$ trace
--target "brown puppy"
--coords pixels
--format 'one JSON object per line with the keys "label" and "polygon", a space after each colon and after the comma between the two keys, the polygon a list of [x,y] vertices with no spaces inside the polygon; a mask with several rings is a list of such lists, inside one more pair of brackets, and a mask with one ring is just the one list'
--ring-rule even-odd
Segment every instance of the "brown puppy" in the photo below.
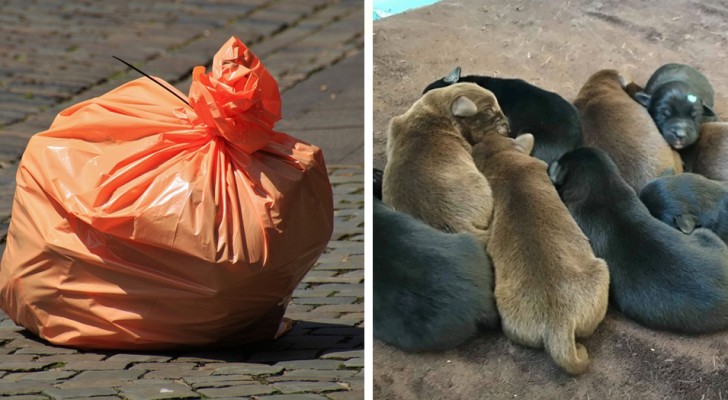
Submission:
{"label": "brown puppy", "polygon": [[544,347],[558,365],[570,374],[582,374],[588,367],[588,356],[585,346],[575,343],[575,337],[590,336],[605,316],[608,302],[609,276],[606,262],[595,256],[589,242],[564,205],[549,178],[546,163],[528,155],[533,147],[533,136],[526,134],[513,139],[489,135],[473,148],[473,159],[491,185],[494,202],[494,212],[488,249],[495,271],[495,297],[504,332],[510,340],[531,347]]}
{"label": "brown puppy", "polygon": [[669,146],[660,133],[652,118],[645,108],[633,100],[625,90],[626,83],[616,70],[601,70],[590,77],[580,91],[574,103],[580,113],[582,123],[584,146],[599,148],[607,152],[617,165],[621,174],[630,186],[638,191],[649,181],[669,169],[677,173],[682,173],[682,162],[678,153]]}
{"label": "brown puppy", "polygon": [[701,124],[698,142],[690,148],[686,149],[685,160],[685,170],[702,175],[710,179],[728,183],[728,123],[722,122],[709,122]]}
{"label": "brown puppy", "polygon": [[488,239],[488,230],[492,216],[492,202],[490,186],[485,178],[474,165],[471,154],[471,145],[486,135],[508,135],[508,124],[493,93],[471,83],[460,83],[427,92],[405,113],[392,119],[389,129],[387,147],[388,162],[385,169],[383,183],[383,201],[399,211],[407,213],[424,221],[435,228],[448,232],[468,232],[474,234],[485,244]]}

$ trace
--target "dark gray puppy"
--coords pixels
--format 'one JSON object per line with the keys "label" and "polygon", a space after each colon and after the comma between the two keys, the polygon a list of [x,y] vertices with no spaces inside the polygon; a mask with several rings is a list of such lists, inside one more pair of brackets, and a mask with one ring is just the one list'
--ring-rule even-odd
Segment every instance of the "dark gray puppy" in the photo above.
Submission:
{"label": "dark gray puppy", "polygon": [[714,181],[697,174],[688,173],[677,175],[660,177],[651,182],[640,191],[640,198],[649,210],[653,216],[685,233],[690,233],[697,228],[706,228],[716,233],[724,242],[728,242],[728,186],[720,182]]}
{"label": "dark gray puppy", "polygon": [[383,171],[375,168],[373,170],[373,194],[376,199],[382,200],[383,177]]}
{"label": "dark gray puppy", "polygon": [[582,145],[582,130],[578,111],[572,104],[557,94],[540,88],[520,79],[507,79],[475,75],[461,76],[461,67],[456,67],[449,75],[430,84],[424,89],[424,93],[437,88],[445,87],[458,82],[467,82],[474,83],[492,92],[497,99],[503,113],[508,118],[510,129],[509,137],[514,138],[524,133],[530,133],[534,136],[535,144],[532,155],[548,164],[558,159],[561,155]]}
{"label": "dark gray puppy", "polygon": [[581,148],[567,154],[549,167],[549,174],[562,199],[580,227],[590,240],[596,256],[607,260],[610,276],[610,300],[626,316],[650,328],[693,334],[711,332],[728,328],[728,247],[710,230],[699,228],[687,236],[654,218],[632,189],[619,174],[617,167],[605,152],[590,148]]}
{"label": "dark gray puppy", "polygon": [[714,102],[714,92],[709,80],[701,73],[688,65],[672,63],[664,65],[657,69],[648,81],[643,91],[634,92],[634,98],[641,104],[647,108],[662,135],[670,146],[678,150],[689,146],[698,140],[700,123],[717,120],[713,110]]}
{"label": "dark gray puppy", "polygon": [[494,285],[492,265],[481,244],[472,235],[443,233],[406,214],[394,211],[375,198],[373,208],[374,234],[373,251],[374,285],[374,338],[407,351],[429,351],[449,349],[459,345],[476,335],[479,329],[498,327],[499,319],[493,295]]}

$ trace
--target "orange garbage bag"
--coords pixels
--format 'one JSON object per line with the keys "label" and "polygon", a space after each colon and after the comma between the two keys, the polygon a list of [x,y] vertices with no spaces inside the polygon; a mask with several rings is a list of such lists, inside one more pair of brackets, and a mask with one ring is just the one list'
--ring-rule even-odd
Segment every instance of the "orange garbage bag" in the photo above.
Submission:
{"label": "orange garbage bag", "polygon": [[272,128],[280,116],[280,96],[276,81],[242,42],[232,37],[215,56],[209,75],[202,66],[194,69],[188,105],[146,77],[132,81],[104,95],[62,110],[48,130],[32,137],[21,160],[6,247],[0,266],[0,306],[14,321],[54,344],[85,348],[130,349],[160,349],[181,346],[240,344],[275,338],[285,330],[284,313],[291,293],[323,252],[334,228],[332,192],[321,150]]}

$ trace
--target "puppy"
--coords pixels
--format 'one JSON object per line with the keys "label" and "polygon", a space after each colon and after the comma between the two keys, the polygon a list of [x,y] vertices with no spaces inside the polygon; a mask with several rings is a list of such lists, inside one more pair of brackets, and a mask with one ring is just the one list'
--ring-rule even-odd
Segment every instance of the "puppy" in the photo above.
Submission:
{"label": "puppy", "polygon": [[592,75],[581,89],[574,103],[580,113],[585,145],[598,148],[607,152],[617,165],[621,174],[631,187],[637,190],[641,189],[648,181],[660,175],[664,170],[672,168],[675,173],[682,173],[682,162],[678,153],[670,148],[658,131],[652,119],[645,109],[631,99],[624,89],[626,83],[616,70],[602,70]]}
{"label": "puppy", "polygon": [[728,123],[720,122],[708,122],[701,125],[698,140],[695,145],[683,150],[681,153],[685,162],[684,167],[686,171],[693,172],[704,176],[707,178],[725,183],[728,183]]}
{"label": "puppy", "polygon": [[618,168],[604,151],[590,148],[581,148],[568,153],[549,167],[549,174],[566,206],[590,241],[597,256],[607,260],[611,279],[610,295],[614,305],[628,317],[649,328],[694,334],[717,331],[728,327],[728,247],[710,230],[699,228],[687,236],[653,217],[632,188],[620,175]]}
{"label": "puppy", "polygon": [[582,374],[588,367],[588,356],[585,346],[575,343],[575,337],[585,337],[592,334],[605,315],[608,303],[609,274],[605,261],[595,257],[587,239],[569,214],[548,178],[546,163],[528,155],[533,147],[533,136],[525,134],[514,139],[490,135],[473,148],[473,158],[491,185],[494,201],[494,214],[488,251],[492,258],[496,278],[495,291],[496,302],[506,336],[513,341],[531,347],[544,347],[558,365],[569,374]]}
{"label": "puppy", "polygon": [[698,227],[706,228],[716,233],[724,242],[728,242],[728,186],[719,182],[708,179],[700,175],[688,173],[678,175],[661,177],[651,182],[640,191],[640,198],[653,216],[681,231],[689,234]]}
{"label": "puppy", "polygon": [[376,168],[374,168],[373,173],[373,194],[375,198],[381,200],[382,198],[383,171]]}
{"label": "puppy", "polygon": [[493,282],[492,267],[483,247],[476,238],[468,234],[450,234],[441,232],[405,214],[391,210],[376,198],[373,205],[374,239],[373,246],[374,290],[374,337],[406,351],[423,351],[442,350],[455,347],[476,335],[479,329],[491,329],[497,327],[499,320],[493,296]]}
{"label": "puppy", "polygon": [[696,142],[698,138],[700,123],[717,120],[713,110],[714,100],[714,91],[707,78],[697,70],[687,65],[673,63],[664,65],[657,69],[649,79],[644,90],[635,92],[634,98],[647,109],[654,120],[659,130],[669,145],[676,149],[682,149]]}
{"label": "puppy", "polygon": [[511,130],[509,136],[514,138],[523,133],[532,133],[535,139],[535,144],[533,156],[549,163],[553,162],[565,153],[582,145],[582,137],[581,126],[578,113],[574,106],[556,93],[544,90],[519,79],[506,79],[473,75],[460,77],[461,67],[456,67],[449,75],[432,83],[425,88],[424,93],[437,88],[445,87],[458,82],[471,82],[493,92],[509,122]]}
{"label": "puppy", "polygon": [[474,84],[460,83],[445,88],[433,90],[425,94],[405,113],[392,119],[389,129],[387,147],[388,162],[384,172],[382,200],[397,210],[411,215],[438,229],[452,233],[467,232],[476,235],[483,243],[487,243],[488,229],[492,215],[492,199],[490,187],[487,181],[474,165],[471,154],[471,145],[479,141],[485,135],[508,135],[508,123],[492,93]]}

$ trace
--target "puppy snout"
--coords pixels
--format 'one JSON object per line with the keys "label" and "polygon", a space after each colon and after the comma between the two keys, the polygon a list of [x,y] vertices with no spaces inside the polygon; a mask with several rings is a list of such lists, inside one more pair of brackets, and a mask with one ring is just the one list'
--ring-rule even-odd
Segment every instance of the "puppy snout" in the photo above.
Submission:
{"label": "puppy snout", "polygon": [[673,128],[672,131],[673,135],[677,138],[679,139],[683,139],[686,138],[687,134],[684,128]]}

